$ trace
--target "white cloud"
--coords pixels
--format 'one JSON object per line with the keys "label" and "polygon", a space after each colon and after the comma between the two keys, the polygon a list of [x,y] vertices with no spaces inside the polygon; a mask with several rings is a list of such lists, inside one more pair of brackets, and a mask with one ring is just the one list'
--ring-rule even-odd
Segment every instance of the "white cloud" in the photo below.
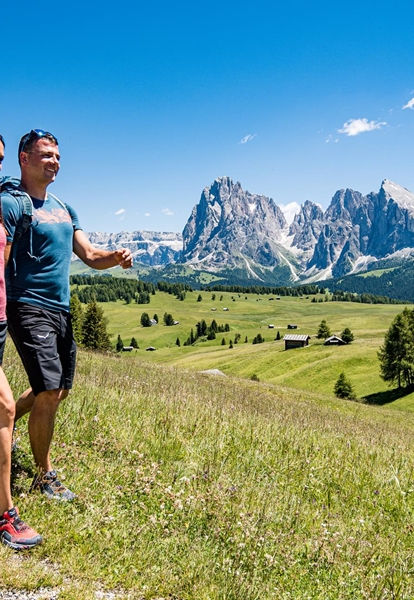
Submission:
{"label": "white cloud", "polygon": [[162,213],[166,215],[167,216],[173,216],[174,214],[170,209],[166,208],[164,208],[163,210],[162,208]]}
{"label": "white cloud", "polygon": [[144,214],[145,217],[149,217],[152,215],[148,212],[147,212],[145,213]]}
{"label": "white cloud", "polygon": [[244,144],[250,141],[256,137],[258,135],[256,134],[252,134],[254,135],[248,134],[240,140],[240,144]]}
{"label": "white cloud", "polygon": [[414,98],[412,98],[407,104],[402,107],[404,109],[410,109],[414,110]]}
{"label": "white cloud", "polygon": [[328,143],[333,142],[338,143],[339,139],[337,138],[335,138],[330,134],[325,141],[325,143]]}
{"label": "white cloud", "polygon": [[116,214],[114,215],[121,215],[127,211],[123,208],[122,208],[120,209],[114,213]]}
{"label": "white cloud", "polygon": [[289,225],[293,222],[293,221],[295,214],[299,213],[300,209],[300,205],[296,202],[292,202],[286,205],[279,205],[279,207],[282,211]]}
{"label": "white cloud", "polygon": [[361,119],[352,119],[343,124],[343,128],[338,130],[339,133],[343,133],[349,136],[355,136],[365,132],[371,131],[376,129],[380,129],[384,125],[388,124],[385,122],[381,122],[369,121],[365,118]]}

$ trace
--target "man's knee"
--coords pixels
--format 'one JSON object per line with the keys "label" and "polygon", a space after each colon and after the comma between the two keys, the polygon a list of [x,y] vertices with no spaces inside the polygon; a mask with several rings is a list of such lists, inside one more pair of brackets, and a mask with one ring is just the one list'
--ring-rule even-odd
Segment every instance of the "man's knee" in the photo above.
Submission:
{"label": "man's knee", "polygon": [[3,426],[6,424],[13,423],[15,418],[15,414],[16,406],[13,398],[11,394],[0,394],[0,422]]}
{"label": "man's knee", "polygon": [[70,390],[59,388],[60,389],[46,390],[36,395],[35,400],[35,404],[55,404],[57,407],[60,403],[60,402],[66,398]]}

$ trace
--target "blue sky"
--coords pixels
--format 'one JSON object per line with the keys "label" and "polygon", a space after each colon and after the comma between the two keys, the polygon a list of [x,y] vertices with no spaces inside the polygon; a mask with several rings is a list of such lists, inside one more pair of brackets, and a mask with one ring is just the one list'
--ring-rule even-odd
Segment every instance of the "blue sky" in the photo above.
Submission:
{"label": "blue sky", "polygon": [[153,3],[138,1],[48,3],[23,1],[2,5],[0,131],[7,141],[3,173],[18,175],[16,149],[20,136],[34,127],[49,130],[58,138],[62,157],[61,170],[51,191],[76,208],[85,231],[117,232],[123,230],[182,231],[203,189],[220,176],[227,175],[251,192],[271,196],[280,207],[310,199],[326,208],[337,189],[348,187],[366,194],[378,190],[384,177],[414,191],[414,38],[412,28],[414,5],[404,2],[349,1],[336,6],[331,2],[285,2],[257,0],[246,5],[232,1]]}

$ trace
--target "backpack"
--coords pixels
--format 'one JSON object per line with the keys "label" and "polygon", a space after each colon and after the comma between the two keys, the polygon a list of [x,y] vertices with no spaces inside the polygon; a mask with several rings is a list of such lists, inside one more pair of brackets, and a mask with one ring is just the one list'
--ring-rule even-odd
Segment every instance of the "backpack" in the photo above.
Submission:
{"label": "backpack", "polygon": [[[17,245],[22,236],[29,228],[32,222],[33,208],[33,204],[29,195],[24,191],[19,189],[20,184],[20,180],[16,178],[4,176],[0,178],[0,192],[12,192],[13,197],[17,198],[22,210],[22,216],[16,226],[13,238],[11,259],[15,275],[16,273],[16,267]],[[66,205],[54,195],[49,193],[50,196],[55,200],[72,216]]]}

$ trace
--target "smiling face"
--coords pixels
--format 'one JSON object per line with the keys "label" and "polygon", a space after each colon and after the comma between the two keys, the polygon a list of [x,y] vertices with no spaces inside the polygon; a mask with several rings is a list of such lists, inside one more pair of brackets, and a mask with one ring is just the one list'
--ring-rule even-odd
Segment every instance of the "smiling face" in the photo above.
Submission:
{"label": "smiling face", "polygon": [[20,160],[22,169],[22,173],[26,179],[30,180],[33,184],[41,186],[46,186],[54,181],[60,168],[60,157],[58,145],[46,138],[41,138],[35,143],[30,151],[23,151],[20,155]]}
{"label": "smiling face", "polygon": [[4,145],[0,140],[0,172],[2,168],[2,164],[4,159]]}

